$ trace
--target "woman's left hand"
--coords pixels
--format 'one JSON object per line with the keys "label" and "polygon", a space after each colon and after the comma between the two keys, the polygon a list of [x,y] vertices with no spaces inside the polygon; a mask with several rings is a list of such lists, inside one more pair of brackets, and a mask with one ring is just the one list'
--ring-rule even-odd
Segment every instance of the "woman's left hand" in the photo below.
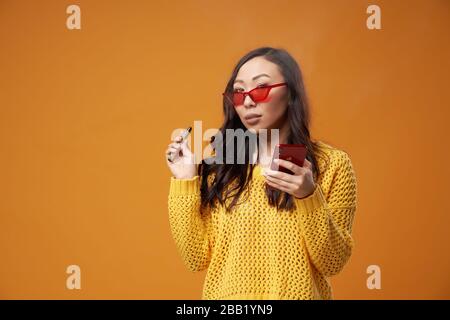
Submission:
{"label": "woman's left hand", "polygon": [[275,159],[275,164],[283,167],[293,172],[292,174],[272,170],[268,168],[264,169],[262,173],[266,179],[267,184],[272,187],[288,193],[298,198],[303,198],[307,197],[313,193],[316,187],[313,177],[311,162],[306,159],[304,161],[303,168],[289,161],[281,159]]}

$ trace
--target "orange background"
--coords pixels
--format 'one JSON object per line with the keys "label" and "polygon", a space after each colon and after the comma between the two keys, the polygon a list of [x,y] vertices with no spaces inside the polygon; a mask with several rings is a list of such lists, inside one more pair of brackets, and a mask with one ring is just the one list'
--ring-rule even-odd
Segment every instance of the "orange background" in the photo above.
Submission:
{"label": "orange background", "polygon": [[[1,1],[0,6],[0,162],[1,195],[0,210],[0,298],[117,299],[200,299],[205,272],[191,273],[184,267],[171,236],[168,220],[167,199],[170,173],[165,163],[164,153],[172,131],[203,120],[203,130],[219,127],[222,121],[221,94],[237,60],[249,50],[266,45],[285,48],[296,58],[302,68],[312,107],[312,135],[350,153],[358,181],[358,209],[354,227],[355,252],[343,272],[332,279],[336,299],[450,298],[449,173],[448,123],[449,115],[449,62],[450,4],[449,0],[395,1],[208,1]],[[72,263],[81,266],[81,290],[66,290],[66,267]],[[77,3],[81,8],[81,30],[67,30],[66,25],[66,6]],[[371,4],[380,5],[382,30],[366,29],[366,7]],[[372,264],[381,266],[381,290],[368,290],[366,268]]]}

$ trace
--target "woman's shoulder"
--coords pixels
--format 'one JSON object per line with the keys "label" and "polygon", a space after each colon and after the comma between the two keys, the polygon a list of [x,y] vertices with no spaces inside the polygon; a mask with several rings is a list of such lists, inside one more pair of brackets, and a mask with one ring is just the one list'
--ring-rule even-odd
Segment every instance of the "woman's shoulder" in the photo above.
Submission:
{"label": "woman's shoulder", "polygon": [[318,164],[320,168],[323,173],[327,172],[332,175],[340,168],[352,170],[352,166],[349,152],[342,148],[337,147],[333,145],[322,140],[316,140],[316,145],[319,149],[321,154],[318,158]]}
{"label": "woman's shoulder", "polygon": [[338,160],[344,158],[349,157],[349,153],[345,150],[341,148],[332,145],[322,140],[315,140],[316,144],[320,150],[322,152],[326,154],[334,160]]}
{"label": "woman's shoulder", "polygon": [[330,157],[329,165],[323,168],[319,182],[326,198],[331,206],[342,207],[352,205],[356,205],[356,198],[357,180],[355,171],[349,153],[344,149],[336,147],[322,141],[318,141],[318,144],[323,151]]}

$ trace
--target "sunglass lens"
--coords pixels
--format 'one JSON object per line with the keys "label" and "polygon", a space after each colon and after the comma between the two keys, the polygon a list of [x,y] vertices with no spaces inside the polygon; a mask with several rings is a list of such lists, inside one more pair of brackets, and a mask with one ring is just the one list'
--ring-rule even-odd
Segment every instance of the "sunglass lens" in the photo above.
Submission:
{"label": "sunglass lens", "polygon": [[270,89],[268,88],[258,88],[254,90],[253,90],[251,94],[251,97],[254,102],[258,102],[262,101],[266,98],[268,94]]}
{"label": "sunglass lens", "polygon": [[243,104],[244,100],[244,94],[239,92],[235,92],[234,94],[233,92],[233,102],[235,106],[237,106]]}

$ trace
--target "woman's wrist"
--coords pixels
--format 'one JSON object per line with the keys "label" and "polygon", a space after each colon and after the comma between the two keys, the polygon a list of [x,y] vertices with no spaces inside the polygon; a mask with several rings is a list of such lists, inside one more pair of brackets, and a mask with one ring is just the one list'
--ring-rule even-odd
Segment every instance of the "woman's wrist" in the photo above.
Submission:
{"label": "woman's wrist", "polygon": [[308,198],[309,197],[314,194],[315,190],[316,192],[317,185],[318,184],[314,183],[311,189],[313,190],[311,191],[310,191],[308,195],[300,197],[296,197],[296,198],[301,200],[302,199]]}

